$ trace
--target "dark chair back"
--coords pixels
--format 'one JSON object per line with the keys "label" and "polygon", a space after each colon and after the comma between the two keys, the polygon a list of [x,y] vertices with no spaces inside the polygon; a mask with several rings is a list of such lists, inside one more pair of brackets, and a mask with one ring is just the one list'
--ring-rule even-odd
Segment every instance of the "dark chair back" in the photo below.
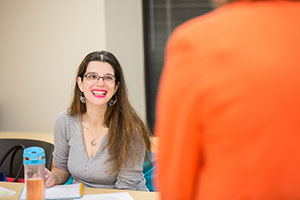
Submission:
{"label": "dark chair back", "polygon": [[[45,166],[50,170],[51,170],[52,161],[54,148],[54,145],[50,143],[44,141],[27,139],[0,139],[0,169],[4,172],[7,177],[15,177],[18,175],[18,171],[20,176],[17,178],[24,178],[24,172],[23,168],[19,173],[20,168],[23,164],[23,150],[28,147],[35,146],[42,147],[45,151],[46,158],[46,162]],[[6,154],[8,156],[3,160],[3,159]],[[1,165],[1,161],[3,161],[3,162]]]}

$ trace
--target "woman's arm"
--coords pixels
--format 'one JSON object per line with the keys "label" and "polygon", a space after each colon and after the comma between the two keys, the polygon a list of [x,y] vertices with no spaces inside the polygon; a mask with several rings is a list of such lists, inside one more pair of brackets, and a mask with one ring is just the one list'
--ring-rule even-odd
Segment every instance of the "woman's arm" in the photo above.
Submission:
{"label": "woman's arm", "polygon": [[45,167],[45,184],[46,188],[51,187],[55,185],[59,185],[65,183],[70,177],[70,175],[68,171],[56,168],[53,168],[51,172],[47,169]]}
{"label": "woman's arm", "polygon": [[134,147],[132,153],[136,153],[134,162],[132,159],[131,160],[132,156],[128,155],[130,156],[127,163],[122,165],[120,168],[115,185],[115,188],[119,189],[134,190],[149,191],[146,186],[146,183],[143,172],[143,167],[145,155],[145,149],[141,143],[137,142],[136,142]]}
{"label": "woman's arm", "polygon": [[51,172],[48,170],[46,170],[45,175],[46,187],[50,187],[56,185],[65,183],[70,177],[70,176],[67,165],[68,160],[69,156],[69,150],[67,128],[66,129],[68,119],[67,118],[67,113],[63,111],[58,117],[56,121],[54,132],[54,140],[55,146],[53,155],[53,159],[54,167]]}

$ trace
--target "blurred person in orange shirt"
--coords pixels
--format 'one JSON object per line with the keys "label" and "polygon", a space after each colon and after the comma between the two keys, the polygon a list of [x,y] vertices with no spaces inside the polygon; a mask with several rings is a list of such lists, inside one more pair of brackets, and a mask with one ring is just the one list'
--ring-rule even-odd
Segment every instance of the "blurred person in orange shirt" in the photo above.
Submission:
{"label": "blurred person in orange shirt", "polygon": [[227,200],[244,199],[267,200],[279,199],[285,200],[300,199],[300,52],[300,1],[289,1],[285,0],[277,1],[270,0],[264,1],[228,1],[224,0],[216,3],[220,7],[205,15],[190,20],[177,28],[173,33],[168,41],[165,58],[165,63],[160,84],[157,103],[155,133],[159,137],[158,158],[158,169],[157,186],[163,200],[184,200],[199,199],[215,200],[223,199]]}

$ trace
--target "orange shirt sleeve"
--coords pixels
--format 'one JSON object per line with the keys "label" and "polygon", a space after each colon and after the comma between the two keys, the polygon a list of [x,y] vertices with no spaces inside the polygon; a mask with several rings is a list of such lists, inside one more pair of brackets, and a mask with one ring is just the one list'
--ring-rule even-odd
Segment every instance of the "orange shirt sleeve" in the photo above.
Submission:
{"label": "orange shirt sleeve", "polygon": [[202,156],[201,139],[201,126],[199,122],[199,114],[197,106],[198,101],[193,88],[193,82],[197,81],[196,75],[186,69],[186,64],[192,64],[187,62],[187,58],[183,55],[189,55],[186,51],[190,50],[189,47],[174,38],[169,43],[166,56],[164,69],[159,90],[157,106],[155,133],[159,138],[158,157],[158,176],[157,183],[158,189],[161,193],[162,199],[173,199],[171,200],[182,199],[188,200],[194,198],[197,185],[197,180],[200,172]]}

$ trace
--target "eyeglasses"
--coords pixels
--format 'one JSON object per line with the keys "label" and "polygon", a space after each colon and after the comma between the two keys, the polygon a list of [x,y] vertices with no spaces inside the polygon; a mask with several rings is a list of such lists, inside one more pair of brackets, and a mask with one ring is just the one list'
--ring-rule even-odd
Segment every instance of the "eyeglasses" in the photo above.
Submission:
{"label": "eyeglasses", "polygon": [[110,84],[114,82],[115,78],[113,75],[104,75],[103,77],[98,75],[98,74],[93,73],[89,73],[83,76],[89,81],[95,82],[99,80],[101,78],[105,83]]}

